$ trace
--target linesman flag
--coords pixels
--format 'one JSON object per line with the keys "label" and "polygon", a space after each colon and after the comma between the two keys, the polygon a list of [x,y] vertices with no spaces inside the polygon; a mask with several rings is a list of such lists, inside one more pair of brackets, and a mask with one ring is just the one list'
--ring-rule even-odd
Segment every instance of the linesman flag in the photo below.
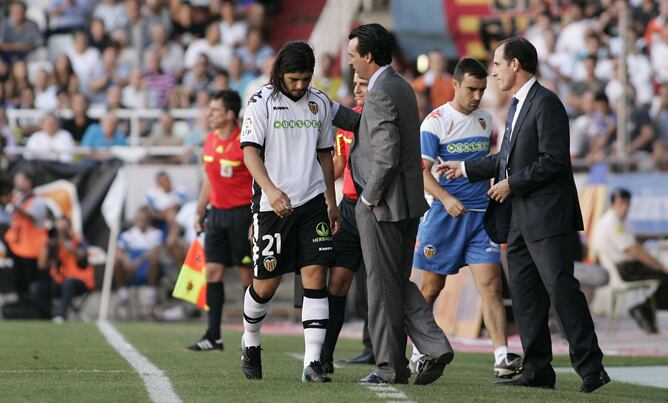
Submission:
{"label": "linesman flag", "polygon": [[206,297],[205,254],[201,243],[199,239],[195,238],[190,247],[177,279],[172,295],[177,298],[193,303],[202,309],[207,310]]}

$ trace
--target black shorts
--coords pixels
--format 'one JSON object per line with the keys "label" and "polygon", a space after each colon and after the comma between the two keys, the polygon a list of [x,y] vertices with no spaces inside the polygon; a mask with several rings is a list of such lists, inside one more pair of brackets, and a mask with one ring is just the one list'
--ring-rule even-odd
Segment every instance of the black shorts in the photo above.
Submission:
{"label": "black shorts", "polygon": [[303,205],[296,207],[290,216],[283,218],[278,217],[273,211],[254,213],[254,234],[253,247],[254,277],[258,279],[264,279],[276,277],[288,273],[297,272],[303,267],[310,265],[320,265],[329,267],[333,261],[333,242],[331,234],[324,195],[320,194]]}
{"label": "black shorts", "polygon": [[333,266],[346,268],[356,272],[358,271],[362,260],[362,254],[359,233],[357,227],[355,216],[355,206],[357,201],[344,197],[339,206],[339,210],[341,217],[341,226],[338,233],[333,237],[335,254],[335,261]]}
{"label": "black shorts", "polygon": [[225,266],[240,266],[249,267],[252,265],[251,252],[251,247],[248,237],[248,231],[252,221],[252,215],[250,205],[227,209],[210,208],[207,213],[205,225],[205,246],[204,244],[206,262],[223,264]]}

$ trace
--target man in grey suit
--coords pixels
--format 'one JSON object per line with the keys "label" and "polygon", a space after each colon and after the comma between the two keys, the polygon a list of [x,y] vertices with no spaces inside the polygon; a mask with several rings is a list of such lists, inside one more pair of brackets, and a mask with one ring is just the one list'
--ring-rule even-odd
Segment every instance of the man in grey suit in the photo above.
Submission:
{"label": "man in grey suit", "polygon": [[360,382],[369,383],[407,383],[409,375],[405,354],[407,333],[420,351],[427,355],[414,384],[428,384],[439,378],[454,354],[446,336],[435,322],[433,315],[416,285],[409,280],[411,266],[419,219],[429,207],[424,198],[419,133],[419,121],[416,97],[409,83],[393,70],[390,65],[392,38],[380,24],[367,24],[354,29],[349,36],[349,62],[360,78],[369,80],[368,93],[362,114],[335,104],[333,125],[355,132],[356,136],[350,151],[350,168],[360,198],[355,209],[364,262],[366,266],[369,309],[369,327],[377,368]]}

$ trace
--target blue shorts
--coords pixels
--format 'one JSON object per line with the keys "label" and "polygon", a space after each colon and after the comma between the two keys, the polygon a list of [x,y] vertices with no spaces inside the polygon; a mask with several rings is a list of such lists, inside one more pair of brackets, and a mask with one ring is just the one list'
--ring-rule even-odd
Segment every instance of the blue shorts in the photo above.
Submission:
{"label": "blue shorts", "polygon": [[[149,273],[150,263],[146,258],[134,272],[128,284],[130,286],[140,286],[148,284]],[[131,251],[127,251],[128,256],[132,262],[139,258],[144,252],[143,250],[135,250]]]}
{"label": "blue shorts", "polygon": [[469,264],[500,264],[500,249],[498,244],[492,242],[486,232],[483,225],[484,211],[469,211],[463,216],[457,219],[450,216],[444,206],[438,202],[434,202],[423,218],[419,226],[413,262],[413,267],[442,275],[457,274],[460,268]]}

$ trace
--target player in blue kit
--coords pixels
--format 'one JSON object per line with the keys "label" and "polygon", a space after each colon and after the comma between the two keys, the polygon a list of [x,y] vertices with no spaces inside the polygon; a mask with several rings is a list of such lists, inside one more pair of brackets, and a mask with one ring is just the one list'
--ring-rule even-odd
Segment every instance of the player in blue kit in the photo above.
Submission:
{"label": "player in blue kit", "polygon": [[[500,247],[490,240],[483,226],[483,219],[488,203],[488,182],[471,183],[465,178],[450,180],[440,176],[438,182],[430,172],[437,159],[462,161],[488,155],[492,130],[492,116],[478,107],[486,87],[488,74],[484,66],[476,60],[464,57],[457,65],[454,72],[455,95],[453,101],[445,104],[431,112],[421,125],[421,150],[425,168],[423,172],[425,190],[434,197],[432,205],[419,226],[412,268],[422,270],[421,292],[431,307],[445,285],[446,276],[457,273],[461,267],[468,265],[482,300],[484,322],[493,340],[495,360],[494,372],[497,377],[511,377],[520,372],[522,360],[520,356],[508,352],[505,329],[506,317],[501,291]],[[422,356],[415,346],[409,365],[412,373],[419,373]]]}

